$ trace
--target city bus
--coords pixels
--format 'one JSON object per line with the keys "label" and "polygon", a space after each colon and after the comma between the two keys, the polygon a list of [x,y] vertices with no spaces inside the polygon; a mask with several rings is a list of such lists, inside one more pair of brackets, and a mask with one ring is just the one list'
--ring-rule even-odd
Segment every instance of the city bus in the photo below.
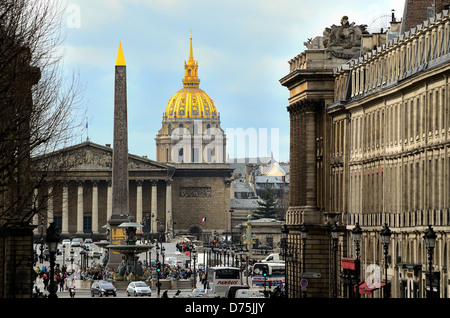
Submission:
{"label": "city bus", "polygon": [[257,289],[273,290],[274,288],[278,286],[282,289],[284,288],[285,278],[285,262],[261,262],[254,264],[252,272],[252,288]]}
{"label": "city bus", "polygon": [[228,286],[239,285],[241,282],[241,270],[237,267],[218,266],[216,267],[208,267],[207,278],[208,286],[212,291],[212,292],[220,297],[225,297],[226,293],[230,287]]}

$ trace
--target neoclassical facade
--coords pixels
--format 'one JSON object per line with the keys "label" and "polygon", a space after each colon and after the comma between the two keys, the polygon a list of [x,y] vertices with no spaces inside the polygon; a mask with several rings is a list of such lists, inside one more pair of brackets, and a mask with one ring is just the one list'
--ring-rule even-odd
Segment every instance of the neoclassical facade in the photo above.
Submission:
{"label": "neoclassical facade", "polygon": [[[387,33],[347,32],[359,26],[345,23],[325,29],[324,36],[305,43],[308,49],[289,61],[290,73],[279,81],[290,91],[288,111],[290,116],[291,137],[290,206],[286,216],[288,230],[288,248],[287,275],[290,297],[304,297],[298,282],[302,272],[319,272],[320,278],[309,280],[307,297],[355,297],[355,283],[364,282],[358,290],[365,297],[379,297],[387,277],[392,297],[425,297],[429,286],[427,274],[430,270],[423,235],[430,224],[438,235],[432,265],[433,289],[440,297],[449,297],[449,279],[447,270],[450,259],[448,253],[450,222],[450,99],[448,77],[450,73],[450,17],[445,10],[404,33],[400,32],[402,23],[393,20]],[[385,223],[392,230],[386,263],[380,233]],[[332,252],[331,227],[336,222],[340,234],[336,261]],[[351,232],[358,223],[362,230],[362,241],[357,252]],[[360,41],[353,42],[345,34],[360,34]],[[301,238],[301,232],[308,234],[305,242]],[[355,267],[357,256],[361,266]]]}
{"label": "neoclassical facade", "polygon": [[[129,208],[128,215],[132,215],[137,223],[148,224],[148,235],[161,235],[168,240],[179,234],[190,234],[197,235],[199,239],[206,239],[215,231],[222,233],[230,230],[230,199],[231,169],[225,169],[222,165],[216,166],[187,165],[179,168],[137,156],[129,155],[128,163],[129,179]],[[33,224],[40,225],[35,231],[36,235],[51,222],[55,222],[63,237],[93,237],[97,239],[105,238],[107,233],[105,226],[112,215],[112,149],[109,145],[103,146],[88,141],[45,156],[34,158],[35,165],[39,168],[39,161],[45,161],[45,168],[50,161],[56,163],[48,170],[34,172],[41,176],[45,174],[45,181],[36,191],[38,205]],[[204,217],[207,222],[201,222]]]}

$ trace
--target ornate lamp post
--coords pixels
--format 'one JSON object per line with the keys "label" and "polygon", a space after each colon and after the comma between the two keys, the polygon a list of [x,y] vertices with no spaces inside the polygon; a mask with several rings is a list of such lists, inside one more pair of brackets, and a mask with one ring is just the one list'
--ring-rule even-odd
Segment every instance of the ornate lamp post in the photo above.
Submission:
{"label": "ornate lamp post", "polygon": [[[164,276],[163,276],[165,272],[165,248],[163,245],[161,248],[161,254],[162,260],[161,258],[162,264],[162,278],[164,278]],[[162,243],[161,244],[162,246]]]}
{"label": "ornate lamp post", "polygon": [[[306,242],[308,234],[308,232],[305,224],[302,224],[301,228],[300,229],[300,234],[302,242],[302,271],[300,272],[305,272],[306,268],[305,258],[306,254]],[[307,297],[306,291],[306,288],[302,288],[303,299]]]}
{"label": "ornate lamp post", "polygon": [[432,269],[432,263],[433,253],[436,241],[437,236],[433,229],[432,228],[430,224],[429,227],[426,231],[423,237],[424,238],[426,247],[428,252],[429,268],[429,279],[430,291],[431,292],[427,293],[427,298],[434,298],[433,284]]}
{"label": "ornate lamp post", "polygon": [[74,256],[74,252],[73,248],[71,248],[70,253],[71,268],[71,272],[73,272],[73,266]]}
{"label": "ornate lamp post", "polygon": [[281,242],[283,250],[283,254],[285,263],[285,288],[284,286],[285,292],[285,298],[288,298],[288,286],[287,267],[287,261],[288,263],[287,256],[287,248],[288,236],[289,230],[286,224],[283,224],[281,230]]}
{"label": "ornate lamp post", "polygon": [[[356,264],[355,268],[356,274],[356,284],[359,284],[360,279],[359,275],[360,269],[360,246],[362,235],[362,231],[359,225],[359,223],[356,223],[354,228],[352,229],[352,233],[353,241],[355,245],[356,253]],[[357,289],[357,297],[359,297],[359,289]]]}
{"label": "ornate lamp post", "polygon": [[57,288],[55,284],[54,275],[55,257],[57,250],[58,244],[60,241],[60,236],[57,231],[56,225],[53,221],[47,229],[46,235],[46,239],[48,247],[50,254],[50,279],[49,294],[48,298],[57,298],[56,292]]}
{"label": "ornate lamp post", "polygon": [[194,247],[192,250],[193,266],[194,264],[193,268],[194,266],[193,273],[194,274],[193,281],[193,288],[197,287],[196,286],[196,264],[197,252]]}
{"label": "ornate lamp post", "polygon": [[385,281],[384,294],[384,298],[389,298],[388,283],[387,277],[388,265],[388,251],[390,242],[390,238],[392,233],[387,224],[386,222],[380,233],[381,239],[383,246],[384,250],[385,262]]}
{"label": "ornate lamp post", "polygon": [[334,256],[333,254],[334,262],[334,270],[333,268],[334,274],[334,283],[333,294],[333,298],[337,298],[337,288],[338,290],[337,283],[337,253],[338,245],[339,233],[339,229],[336,223],[335,222],[332,226],[331,231],[331,235],[333,243],[333,248]]}

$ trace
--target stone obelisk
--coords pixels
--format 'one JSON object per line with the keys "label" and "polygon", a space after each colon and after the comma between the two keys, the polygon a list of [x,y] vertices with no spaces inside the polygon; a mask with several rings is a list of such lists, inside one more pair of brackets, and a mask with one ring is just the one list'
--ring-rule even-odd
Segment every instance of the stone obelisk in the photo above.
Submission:
{"label": "stone obelisk", "polygon": [[[126,239],[126,234],[124,229],[117,227],[122,223],[127,221],[129,205],[128,144],[127,121],[127,100],[126,65],[121,43],[120,42],[116,60],[115,69],[114,108],[113,155],[112,162],[112,214],[109,221],[110,233],[110,244],[115,245],[123,245]],[[121,255],[116,252],[110,252],[108,266],[113,268],[118,266],[122,260]]]}

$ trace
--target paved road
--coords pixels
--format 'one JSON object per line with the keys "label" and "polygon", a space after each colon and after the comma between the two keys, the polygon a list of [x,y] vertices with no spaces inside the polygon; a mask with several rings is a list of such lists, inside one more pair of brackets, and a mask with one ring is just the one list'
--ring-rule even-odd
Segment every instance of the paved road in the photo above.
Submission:
{"label": "paved road", "polygon": [[[159,298],[156,290],[152,290],[152,294],[151,297],[145,296],[127,296],[126,291],[122,290],[118,290],[117,292],[117,296],[115,297],[111,296],[105,297],[106,296],[101,297],[97,296],[92,297],[89,290],[81,289],[80,289],[76,291],[75,299],[82,298],[108,299],[127,298],[140,298],[138,299],[145,298]],[[58,292],[57,294],[58,298],[70,298],[69,292],[68,291],[64,291],[62,292]],[[176,290],[168,290],[168,297],[172,299],[176,292]],[[182,293],[186,293],[191,291],[190,290],[181,290]],[[163,294],[164,290],[161,290],[160,297]]]}
{"label": "paved road", "polygon": [[[176,249],[175,243],[163,243],[165,250],[165,257],[175,257],[179,260],[184,260],[189,259],[189,255],[180,254]],[[62,265],[65,264],[69,269],[71,268],[70,253],[71,248],[66,246],[65,251],[62,255],[57,255],[55,263]],[[79,247],[74,247],[74,258],[73,265],[75,269],[79,268],[78,264],[81,260],[80,253],[83,249]],[[76,292],[75,298],[92,298],[89,289],[77,289]],[[128,298],[125,290],[117,290],[117,297],[101,297],[95,296],[95,298],[107,299],[108,298]],[[59,285],[57,294],[59,298],[70,298],[69,290],[59,291]],[[48,294],[44,289],[43,280],[38,278],[37,283],[38,287],[43,294]],[[90,244],[91,250],[103,252],[101,248],[98,247],[94,244]],[[49,267],[49,262],[45,260],[42,264],[38,261],[36,265],[40,267],[45,266]],[[149,298],[158,298],[158,294],[156,289],[152,289],[152,296]],[[176,290],[168,290],[168,295],[171,299],[176,292]],[[140,260],[146,260],[146,253],[139,254]],[[90,260],[89,263],[95,262],[100,264],[103,257],[99,259]],[[189,290],[181,290],[182,293],[191,291]],[[153,249],[152,254],[152,260],[155,257]],[[164,290],[160,290],[160,296],[163,294]],[[35,250],[39,252],[39,248]],[[133,299],[133,296],[129,297]]]}

